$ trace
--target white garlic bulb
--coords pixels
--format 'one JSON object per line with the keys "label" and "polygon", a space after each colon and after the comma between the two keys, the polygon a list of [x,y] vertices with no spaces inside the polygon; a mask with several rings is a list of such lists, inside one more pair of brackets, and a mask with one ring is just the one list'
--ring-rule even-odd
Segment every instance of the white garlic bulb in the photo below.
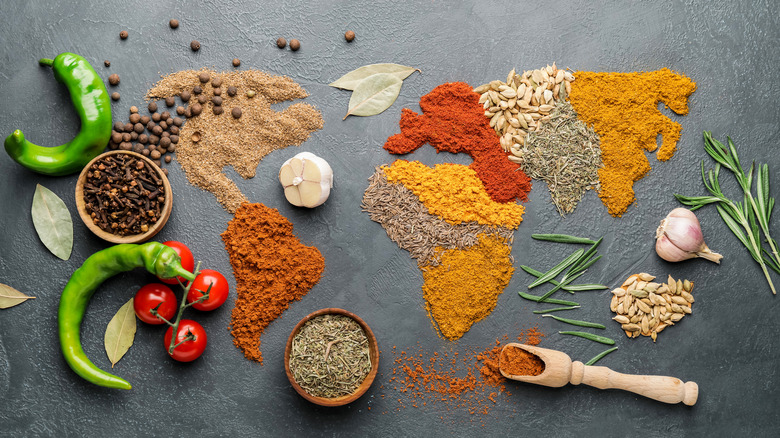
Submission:
{"label": "white garlic bulb", "polygon": [[283,187],[286,199],[295,206],[312,208],[321,205],[328,199],[330,191],[333,185],[333,173],[331,168],[325,160],[309,152],[302,152],[287,160],[281,167],[279,173],[279,180]]}

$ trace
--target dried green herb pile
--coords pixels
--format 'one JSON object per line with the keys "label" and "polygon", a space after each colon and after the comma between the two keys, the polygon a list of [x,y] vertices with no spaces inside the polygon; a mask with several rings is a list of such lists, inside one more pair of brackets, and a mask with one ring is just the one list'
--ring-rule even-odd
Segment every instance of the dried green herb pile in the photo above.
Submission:
{"label": "dried green herb pile", "polygon": [[553,202],[562,216],[573,211],[586,190],[593,189],[600,190],[598,171],[602,166],[601,151],[599,145],[599,138],[593,129],[580,120],[569,102],[560,102],[555,107],[545,124],[537,131],[528,132],[524,145],[520,148],[521,167],[529,177],[546,181]]}
{"label": "dried green herb pile", "polygon": [[293,339],[289,361],[289,366],[295,380],[306,392],[314,396],[329,398],[333,398],[352,394],[359,387],[371,370],[371,362],[367,335],[357,322],[347,316],[330,314],[316,317],[307,322]]}

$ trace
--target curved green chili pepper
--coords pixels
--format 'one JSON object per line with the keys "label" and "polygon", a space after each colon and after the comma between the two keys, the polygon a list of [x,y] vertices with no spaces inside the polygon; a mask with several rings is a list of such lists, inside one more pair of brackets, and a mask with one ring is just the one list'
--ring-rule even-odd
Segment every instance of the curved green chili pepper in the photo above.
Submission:
{"label": "curved green chili pepper", "polygon": [[130,389],[131,385],[127,381],[100,369],[88,359],[82,347],[80,337],[80,328],[84,313],[91,297],[100,284],[116,274],[139,267],[144,267],[152,274],[165,278],[180,276],[190,281],[194,280],[194,274],[182,268],[178,254],[171,248],[158,242],[149,242],[141,245],[129,244],[115,245],[92,255],[73,273],[61,295],[58,315],[59,335],[62,352],[67,363],[78,375],[94,384],[111,388]]}
{"label": "curved green chili pepper", "polygon": [[52,66],[55,79],[67,86],[74,106],[81,120],[81,127],[77,136],[68,143],[54,147],[45,147],[36,145],[26,140],[21,130],[16,130],[5,139],[5,150],[16,162],[33,171],[47,175],[58,176],[70,174],[80,171],[85,165],[105,149],[112,132],[112,118],[109,96],[104,83],[91,66],[82,56],[66,52],[59,55],[53,60],[44,58],[38,61],[42,65]]}

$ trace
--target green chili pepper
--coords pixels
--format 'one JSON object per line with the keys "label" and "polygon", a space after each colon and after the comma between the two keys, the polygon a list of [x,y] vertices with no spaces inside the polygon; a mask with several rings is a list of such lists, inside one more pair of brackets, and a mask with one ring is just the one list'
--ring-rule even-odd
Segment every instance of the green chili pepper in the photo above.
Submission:
{"label": "green chili pepper", "polygon": [[90,161],[104,150],[111,136],[112,119],[109,95],[102,80],[88,62],[81,56],[71,53],[65,52],[52,59],[40,59],[39,64],[46,66],[51,66],[56,80],[67,86],[74,106],[81,120],[81,128],[76,137],[68,143],[54,147],[45,147],[36,145],[26,140],[21,130],[16,130],[5,139],[5,148],[9,156],[24,167],[39,173],[55,176],[68,175],[79,171]]}
{"label": "green chili pepper", "polygon": [[131,385],[125,380],[99,369],[87,357],[82,347],[80,337],[80,327],[87,306],[92,295],[102,282],[118,273],[131,270],[138,267],[145,267],[150,273],[163,278],[171,278],[180,276],[190,281],[194,280],[194,274],[182,268],[178,254],[171,248],[158,242],[149,242],[141,245],[129,244],[116,245],[91,255],[72,275],[61,295],[58,314],[59,334],[62,352],[67,363],[79,376],[94,384],[111,388],[130,389]]}

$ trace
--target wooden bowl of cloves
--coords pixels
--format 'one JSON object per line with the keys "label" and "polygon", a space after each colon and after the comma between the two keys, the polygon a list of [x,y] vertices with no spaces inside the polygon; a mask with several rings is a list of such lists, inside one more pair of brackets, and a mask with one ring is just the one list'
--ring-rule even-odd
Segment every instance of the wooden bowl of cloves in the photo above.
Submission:
{"label": "wooden bowl of cloves", "polygon": [[104,153],[96,157],[85,166],[78,178],[75,191],[77,209],[80,217],[89,230],[102,239],[114,243],[139,243],[147,241],[158,233],[166,223],[172,210],[172,191],[168,179],[159,167],[147,157],[134,152],[117,150]]}

